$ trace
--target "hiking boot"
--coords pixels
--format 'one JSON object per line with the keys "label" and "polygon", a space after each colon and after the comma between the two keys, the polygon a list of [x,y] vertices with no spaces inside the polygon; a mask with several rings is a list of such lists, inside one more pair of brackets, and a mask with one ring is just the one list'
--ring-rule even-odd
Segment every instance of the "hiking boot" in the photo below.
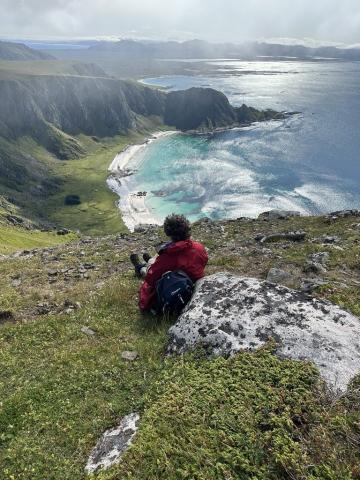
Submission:
{"label": "hiking boot", "polygon": [[143,258],[146,263],[148,263],[151,258],[151,256],[146,252],[144,253],[143,254]]}
{"label": "hiking boot", "polygon": [[136,254],[134,253],[130,255],[130,260],[134,267],[136,276],[140,278],[142,276],[141,274],[141,270],[145,265],[141,263],[140,262],[139,256]]}

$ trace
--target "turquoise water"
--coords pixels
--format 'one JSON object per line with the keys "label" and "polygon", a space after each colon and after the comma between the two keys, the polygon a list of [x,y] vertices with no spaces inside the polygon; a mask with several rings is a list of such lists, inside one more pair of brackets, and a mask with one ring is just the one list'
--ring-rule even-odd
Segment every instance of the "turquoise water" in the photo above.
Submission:
{"label": "turquoise water", "polygon": [[231,130],[210,137],[200,136],[176,135],[162,138],[154,142],[141,154],[141,167],[131,181],[135,189],[148,191],[147,204],[160,221],[166,214],[174,211],[184,213],[193,219],[206,215],[215,218],[232,218],[240,216],[257,216],[260,212],[273,208],[297,209],[305,213],[314,214],[345,208],[360,208],[360,134],[360,64],[352,62],[250,62],[218,61],[218,75],[210,77],[173,76],[146,80],[150,83],[173,89],[181,89],[193,86],[210,86],[224,92],[235,106],[245,103],[258,108],[274,108],[278,110],[295,110],[303,113],[279,122],[267,122],[244,129]]}

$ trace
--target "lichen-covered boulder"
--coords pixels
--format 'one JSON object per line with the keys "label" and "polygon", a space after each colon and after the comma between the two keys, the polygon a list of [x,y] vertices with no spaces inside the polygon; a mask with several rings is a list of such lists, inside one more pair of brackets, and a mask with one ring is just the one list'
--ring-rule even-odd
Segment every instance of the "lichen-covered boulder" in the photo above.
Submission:
{"label": "lichen-covered boulder", "polygon": [[300,360],[311,360],[319,369],[322,376],[333,389],[344,391],[349,382],[360,370],[360,319],[355,316],[328,302],[313,298],[302,292],[256,279],[236,277],[227,273],[219,273],[204,278],[198,282],[192,299],[176,323],[169,331],[170,337],[168,347],[168,353],[181,353],[198,346],[204,346],[210,353],[222,355],[231,355],[243,349],[256,349],[263,345],[270,337],[277,341],[276,353],[280,356]]}

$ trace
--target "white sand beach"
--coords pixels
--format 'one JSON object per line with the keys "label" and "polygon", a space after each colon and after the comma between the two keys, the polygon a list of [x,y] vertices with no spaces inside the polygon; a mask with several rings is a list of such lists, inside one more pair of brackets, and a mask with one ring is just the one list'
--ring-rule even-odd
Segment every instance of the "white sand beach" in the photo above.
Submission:
{"label": "white sand beach", "polygon": [[137,224],[161,224],[161,222],[151,211],[146,202],[146,195],[139,195],[139,191],[131,189],[130,178],[137,170],[142,157],[137,155],[151,143],[162,137],[172,135],[179,132],[173,131],[161,131],[154,134],[141,144],[131,145],[126,148],[114,158],[108,169],[110,173],[107,183],[110,189],[116,193],[119,197],[118,207],[121,211],[122,217],[124,222],[131,232]]}

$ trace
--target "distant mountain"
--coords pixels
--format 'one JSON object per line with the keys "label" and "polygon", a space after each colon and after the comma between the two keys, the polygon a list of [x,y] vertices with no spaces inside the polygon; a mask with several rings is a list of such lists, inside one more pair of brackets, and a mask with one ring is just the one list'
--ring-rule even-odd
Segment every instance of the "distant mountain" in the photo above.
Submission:
{"label": "distant mountain", "polygon": [[0,41],[0,60],[9,60],[13,61],[20,60],[54,60],[54,57],[50,55],[31,48],[25,45],[18,43]]}
{"label": "distant mountain", "polygon": [[262,42],[250,42],[242,44],[233,44],[229,43],[219,44],[214,44],[199,40],[193,40],[182,42],[171,41],[165,42],[150,42],[130,40],[122,40],[118,42],[102,42],[89,48],[90,51],[97,52],[112,52],[122,58],[142,58],[185,59],[196,58],[194,59],[215,58],[240,58],[249,59],[259,57],[278,57],[282,58],[293,57],[302,59],[315,58],[325,58],[329,59],[333,58],[347,60],[360,60],[360,48],[355,48],[343,49],[335,47],[323,47],[313,48],[300,45],[291,45],[273,44]]}

